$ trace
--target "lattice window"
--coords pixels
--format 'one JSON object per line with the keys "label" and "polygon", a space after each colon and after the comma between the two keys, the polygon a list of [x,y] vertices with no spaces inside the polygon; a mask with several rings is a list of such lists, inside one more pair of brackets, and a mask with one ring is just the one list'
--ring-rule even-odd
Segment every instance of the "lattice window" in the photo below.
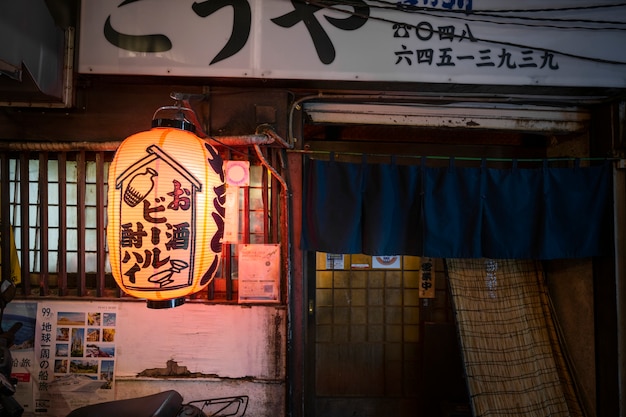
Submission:
{"label": "lattice window", "polygon": [[[64,150],[3,152],[1,158],[1,189],[3,212],[8,214],[21,271],[21,282],[18,286],[18,296],[66,296],[117,298],[127,297],[118,288],[111,274],[106,241],[106,224],[108,167],[114,155],[114,150]],[[251,163],[250,174],[250,186],[239,188],[239,242],[244,243],[270,243],[278,240],[276,223],[274,219],[270,176],[263,165]],[[237,301],[237,245],[225,244],[222,265],[214,280],[207,290],[189,297],[195,300]]]}

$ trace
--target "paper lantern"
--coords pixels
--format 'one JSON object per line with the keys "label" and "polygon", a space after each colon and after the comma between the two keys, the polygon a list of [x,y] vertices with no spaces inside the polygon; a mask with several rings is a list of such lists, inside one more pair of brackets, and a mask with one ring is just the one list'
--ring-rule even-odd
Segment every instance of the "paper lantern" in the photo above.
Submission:
{"label": "paper lantern", "polygon": [[216,149],[190,131],[182,129],[193,125],[186,124],[165,123],[161,120],[153,120],[153,129],[127,137],[119,147],[109,168],[108,219],[107,234],[110,262],[114,278],[123,291],[135,297],[147,299],[149,308],[163,308],[181,305],[187,295],[200,291],[208,285],[213,278],[220,262],[224,222],[225,185],[222,161]]}

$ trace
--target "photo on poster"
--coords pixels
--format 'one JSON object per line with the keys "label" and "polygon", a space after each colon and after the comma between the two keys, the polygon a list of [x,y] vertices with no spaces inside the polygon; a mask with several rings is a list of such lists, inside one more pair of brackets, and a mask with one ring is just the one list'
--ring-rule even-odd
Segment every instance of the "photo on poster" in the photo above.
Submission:
{"label": "photo on poster", "polygon": [[88,328],[87,331],[87,335],[86,340],[89,342],[99,342],[100,340],[100,328]]}
{"label": "photo on poster", "polygon": [[36,317],[36,303],[28,302],[23,303],[14,301],[6,306],[2,318],[2,325],[3,329],[9,329],[18,322],[21,323],[21,327],[16,333],[13,345],[11,348],[12,351],[33,349],[34,345]]}
{"label": "photo on poster", "polygon": [[115,340],[115,329],[113,328],[104,328],[103,330],[102,328],[103,335],[102,340],[105,342],[114,342]]}
{"label": "photo on poster", "polygon": [[101,313],[97,312],[89,312],[87,315],[87,321],[89,326],[97,326],[101,325]]}
{"label": "photo on poster", "polygon": [[69,341],[70,330],[69,327],[58,327],[56,331],[56,340],[59,341]]}
{"label": "photo on poster", "polygon": [[70,356],[75,357],[83,357],[84,353],[84,328],[72,328],[71,331],[71,345]]}
{"label": "photo on poster", "polygon": [[68,357],[69,355],[69,345],[64,343],[60,343],[62,344],[56,344],[55,356],[58,357]]}
{"label": "photo on poster", "polygon": [[14,300],[5,307],[2,319],[3,329],[8,329],[18,322],[23,326],[16,332],[14,343],[10,348],[13,361],[13,365],[11,377],[17,379],[16,390],[14,397],[23,408],[25,413],[32,412],[34,409],[33,395],[35,360],[36,320],[38,306],[36,302],[18,300]]}
{"label": "photo on poster", "polygon": [[81,326],[85,325],[85,313],[81,312],[66,312],[65,311],[57,313],[57,325],[68,325]]}
{"label": "photo on poster", "polygon": [[115,327],[116,325],[116,314],[114,313],[104,313],[103,316],[103,326],[108,327]]}

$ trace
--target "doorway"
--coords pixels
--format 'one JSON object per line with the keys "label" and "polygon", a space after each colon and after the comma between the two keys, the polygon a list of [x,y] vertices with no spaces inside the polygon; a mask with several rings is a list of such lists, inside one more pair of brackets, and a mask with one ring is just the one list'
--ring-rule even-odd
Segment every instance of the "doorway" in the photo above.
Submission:
{"label": "doorway", "polygon": [[[442,259],[435,260],[435,294],[433,298],[420,297],[418,284],[420,257],[401,256],[399,268],[378,268],[373,265],[373,257],[364,255],[334,255],[325,253],[307,254],[316,261],[308,263],[305,278],[308,317],[305,344],[306,416],[357,416],[361,417],[398,416],[460,417],[470,415],[459,344]],[[496,111],[488,117],[501,123],[488,131],[475,129],[441,129],[437,126],[410,126],[390,125],[378,117],[387,105],[361,106],[343,106],[337,103],[306,103],[303,109],[308,118],[302,127],[303,147],[318,159],[333,159],[340,162],[412,165],[420,163],[418,155],[455,156],[457,166],[471,167],[476,165],[475,158],[545,158],[552,143],[541,131],[544,127],[538,124],[527,132],[516,131],[515,116],[500,117]],[[564,132],[564,144],[580,134],[586,114],[574,114],[575,127],[567,126],[573,132]],[[555,119],[554,128],[565,125],[558,121],[569,120],[570,114],[557,110],[546,113]],[[433,157],[428,166],[445,167],[449,161]],[[478,116],[472,109],[464,109],[463,114]],[[421,106],[408,106],[417,112]],[[494,162],[495,165],[510,166],[506,163]],[[561,149],[554,148],[551,152],[560,153]],[[368,119],[356,118],[355,113]]]}
{"label": "doorway", "polygon": [[313,400],[314,416],[335,417],[355,416],[366,417],[427,415],[432,417],[464,414],[448,414],[446,410],[463,409],[467,402],[459,349],[441,263],[436,261],[432,281],[434,285],[428,299],[423,296],[425,291],[420,291],[422,259],[413,256],[381,257],[316,253],[315,268],[309,281],[309,318],[313,323],[309,336],[310,385],[314,390]]}

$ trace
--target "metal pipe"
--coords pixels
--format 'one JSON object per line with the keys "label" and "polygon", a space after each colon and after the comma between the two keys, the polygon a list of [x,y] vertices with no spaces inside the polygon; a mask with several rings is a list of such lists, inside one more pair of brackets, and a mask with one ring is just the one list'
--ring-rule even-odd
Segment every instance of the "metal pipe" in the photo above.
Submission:
{"label": "metal pipe", "polygon": [[[10,247],[10,231],[11,227],[10,222],[10,201],[8,197],[10,195],[9,190],[10,185],[9,178],[10,169],[9,168],[9,158],[5,155],[1,155],[0,166],[0,189],[2,193],[0,195],[5,197],[1,199],[0,208],[0,256],[3,261],[1,267],[1,277],[4,279],[10,279],[11,275],[11,263],[10,259],[11,252]],[[4,302],[0,302],[0,308],[4,308]]]}
{"label": "metal pipe", "polygon": [[117,142],[35,142],[25,141],[23,142],[0,142],[0,151],[36,151],[57,152],[80,151],[115,151],[121,143],[121,141]]}
{"label": "metal pipe", "polygon": [[[0,151],[38,151],[57,152],[80,151],[116,151],[123,141],[91,142],[26,142],[0,142]],[[277,141],[285,146],[289,145],[283,140],[276,140],[280,137],[267,128],[263,133],[249,135],[229,136],[216,136],[204,138],[208,141],[216,145],[231,146],[235,147],[240,146],[267,145],[276,143]]]}
{"label": "metal pipe", "polygon": [[272,142],[278,142],[282,147],[290,149],[294,147],[289,143],[275,132],[273,128],[268,125],[264,124],[257,127],[256,132],[258,134],[266,136],[272,140]]}
{"label": "metal pipe", "polygon": [[287,282],[290,282],[291,261],[290,257],[291,245],[291,240],[289,234],[288,192],[289,193],[288,185],[286,181],[278,172],[275,168],[271,166],[262,153],[260,147],[257,145],[253,145],[258,158],[261,162],[268,170],[279,182],[282,188],[281,203],[281,210],[284,220],[280,222],[280,229],[281,241],[284,239],[285,244],[281,248],[283,259],[283,264],[286,275]]}
{"label": "metal pipe", "polygon": [[623,160],[617,164],[613,172],[614,190],[613,188],[614,206],[613,218],[615,231],[615,251],[614,255],[615,263],[616,311],[617,329],[617,374],[618,392],[620,416],[626,416],[626,320],[626,165]]}
{"label": "metal pipe", "polygon": [[213,145],[220,145],[233,147],[236,146],[246,146],[267,145],[272,144],[275,142],[274,138],[264,134],[254,134],[250,135],[230,136],[209,136],[203,139],[209,142],[212,142]]}

